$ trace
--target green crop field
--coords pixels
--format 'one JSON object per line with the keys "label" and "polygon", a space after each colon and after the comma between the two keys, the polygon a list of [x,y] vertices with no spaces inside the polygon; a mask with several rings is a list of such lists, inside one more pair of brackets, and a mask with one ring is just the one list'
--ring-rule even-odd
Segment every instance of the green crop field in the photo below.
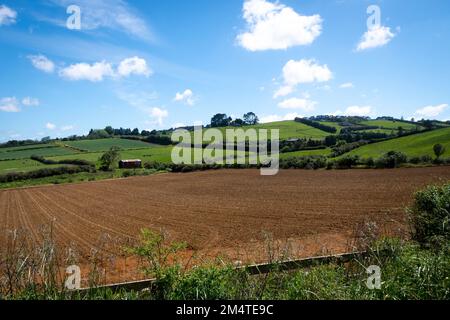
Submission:
{"label": "green crop field", "polygon": [[280,156],[281,159],[284,159],[292,157],[297,157],[314,156],[318,156],[320,155],[327,156],[331,154],[331,149],[327,148],[328,149],[312,150],[308,150],[300,151],[285,153],[281,153]]}
{"label": "green crop field", "polygon": [[409,156],[420,156],[427,155],[434,156],[433,147],[434,145],[439,143],[445,146],[446,150],[444,157],[450,157],[450,128],[445,128],[427,132],[408,136],[385,141],[364,146],[350,152],[348,155],[357,155],[366,158],[371,157],[376,158],[390,151],[398,151],[403,152]]}
{"label": "green crop field", "polygon": [[[269,130],[274,129],[279,129],[280,140],[284,140],[292,138],[323,139],[330,134],[321,130],[314,128],[298,122],[292,121],[281,121],[277,122],[241,127],[237,128],[229,127],[224,127],[218,128],[222,133],[225,140],[226,134],[225,135],[226,129],[244,129],[242,130],[254,129],[258,130],[261,129],[265,129]],[[270,130],[268,133],[268,137],[270,140]]]}
{"label": "green crop field", "polygon": [[405,130],[414,130],[418,125],[413,124],[400,121],[379,120],[369,120],[367,121],[363,121],[359,123],[362,125],[373,126],[377,126],[383,129],[391,129],[398,130],[399,127],[401,127]]}
{"label": "green crop field", "polygon": [[35,145],[33,146],[9,148],[0,148],[0,160],[8,160],[25,159],[29,158],[33,155],[41,156],[46,157],[51,156],[68,155],[72,155],[78,153],[75,151],[67,148],[61,147],[54,145],[48,145],[47,147],[43,147],[43,145]]}
{"label": "green crop field", "polygon": [[29,159],[21,159],[19,160],[12,160],[0,161],[0,174],[4,174],[10,172],[26,172],[44,168],[59,167],[63,165],[46,165],[36,161]]}
{"label": "green crop field", "polygon": [[64,142],[67,146],[82,150],[89,152],[97,152],[110,150],[109,149],[114,146],[125,150],[128,149],[151,148],[152,147],[160,147],[160,146],[148,143],[141,141],[124,139],[116,138],[111,138],[107,139],[87,140],[72,141]]}
{"label": "green crop field", "polygon": [[[171,163],[172,146],[163,146],[165,147],[153,148],[142,149],[128,150],[124,150],[120,151],[120,160],[131,159],[139,159],[143,161],[143,163],[152,161],[166,163]],[[94,163],[98,163],[99,158],[102,156],[103,152],[92,152],[90,153],[81,153],[76,155],[76,159],[81,159],[89,161]],[[56,157],[50,157],[47,159],[56,160],[61,160],[74,159],[70,156],[58,156]],[[248,153],[237,152],[237,155],[241,156]]]}
{"label": "green crop field", "polygon": [[[132,150],[120,150],[120,159],[141,159],[143,162],[150,161],[169,162],[171,158],[171,154],[172,146],[166,146],[164,147],[161,146],[153,148],[138,149]],[[97,163],[99,159],[103,154],[103,152],[90,152],[88,153],[80,153],[76,155],[75,159],[81,159],[89,161],[95,163]],[[55,157],[50,157],[47,159],[56,160],[63,160],[74,159],[74,156],[57,156]]]}

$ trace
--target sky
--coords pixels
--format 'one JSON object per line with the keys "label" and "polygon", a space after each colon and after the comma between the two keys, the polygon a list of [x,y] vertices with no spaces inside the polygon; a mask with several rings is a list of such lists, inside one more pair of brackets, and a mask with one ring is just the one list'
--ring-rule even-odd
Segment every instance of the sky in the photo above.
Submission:
{"label": "sky", "polygon": [[226,113],[234,118],[250,111],[255,112],[263,123],[321,114],[371,116],[389,116],[420,119],[450,120],[450,2],[446,0],[331,0],[327,1],[317,0],[129,0],[0,0],[0,141],[31,138],[58,137],[87,133],[90,128],[103,128],[107,126],[146,129],[161,129],[209,122],[214,113]]}

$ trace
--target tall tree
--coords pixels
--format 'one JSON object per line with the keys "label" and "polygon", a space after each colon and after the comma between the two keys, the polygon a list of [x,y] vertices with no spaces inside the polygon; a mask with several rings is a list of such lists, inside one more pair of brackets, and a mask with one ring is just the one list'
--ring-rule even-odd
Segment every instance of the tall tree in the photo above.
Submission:
{"label": "tall tree", "polygon": [[230,122],[231,124],[232,119],[225,114],[219,114],[221,113],[214,115],[211,120],[211,127],[222,127],[229,126]]}
{"label": "tall tree", "polygon": [[243,119],[245,123],[245,124],[250,125],[254,125],[259,123],[259,120],[255,113],[251,112],[247,112],[249,113],[244,114]]}
{"label": "tall tree", "polygon": [[120,152],[120,148],[114,146],[112,147],[111,147],[109,151],[106,152],[101,156],[100,161],[100,169],[104,171],[108,171],[114,169],[116,165],[116,162],[118,162],[120,155],[119,150]]}

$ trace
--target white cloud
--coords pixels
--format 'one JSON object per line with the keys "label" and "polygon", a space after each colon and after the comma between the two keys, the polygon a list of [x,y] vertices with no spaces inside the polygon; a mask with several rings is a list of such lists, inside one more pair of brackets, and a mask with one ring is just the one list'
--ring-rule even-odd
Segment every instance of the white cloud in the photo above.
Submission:
{"label": "white cloud", "polygon": [[16,21],[17,16],[17,12],[14,10],[4,5],[0,5],[0,26],[14,24]]}
{"label": "white cloud", "polygon": [[150,116],[153,120],[153,124],[157,124],[162,127],[164,118],[168,117],[168,111],[157,107],[154,107],[149,110],[148,111],[148,112]]}
{"label": "white cloud", "polygon": [[193,106],[195,103],[194,95],[192,91],[193,90],[187,89],[184,92],[180,93],[176,93],[174,100],[175,101],[179,102],[183,102],[189,105],[189,106]]}
{"label": "white cloud", "polygon": [[40,104],[40,103],[39,99],[30,97],[26,97],[22,99],[22,104],[25,106],[39,106]]}
{"label": "white cloud", "polygon": [[295,113],[289,113],[283,116],[281,115],[270,115],[261,117],[260,120],[261,123],[267,123],[281,121],[293,120],[298,117],[300,118],[304,116],[297,113],[293,112]]}
{"label": "white cloud", "polygon": [[320,15],[304,16],[296,12],[292,8],[279,3],[274,3],[264,0],[246,0],[243,6],[243,17],[247,24],[248,31],[237,35],[237,41],[241,46],[250,51],[274,50],[285,49],[295,46],[311,44],[321,33],[322,25],[322,20]]}
{"label": "white cloud", "polygon": [[344,89],[353,88],[354,88],[354,87],[353,83],[349,82],[348,83],[344,83],[340,85],[340,88]]}
{"label": "white cloud", "polygon": [[0,111],[7,112],[20,112],[19,104],[18,100],[14,97],[7,97],[0,99]]}
{"label": "white cloud", "polygon": [[389,43],[396,35],[391,31],[389,27],[382,26],[378,26],[370,29],[366,32],[364,34],[357,47],[357,51],[361,51],[369,49],[383,46]]}
{"label": "white cloud", "polygon": [[45,125],[45,126],[48,130],[52,130],[56,129],[56,125],[52,123],[50,123],[50,122]]}
{"label": "white cloud", "polygon": [[318,83],[326,82],[332,79],[333,75],[327,65],[319,65],[316,61],[312,59],[308,60],[303,59],[298,61],[292,60],[288,61],[283,68],[283,77],[284,85],[277,90],[274,95],[274,98],[287,95],[293,92],[296,86],[300,84],[319,82]]}
{"label": "white cloud", "polygon": [[147,65],[147,61],[143,59],[136,56],[134,57],[128,58],[121,61],[117,69],[117,72],[119,76],[127,77],[128,76],[132,74],[141,75],[143,75],[147,77],[152,74],[152,72]]}
{"label": "white cloud", "polygon": [[45,56],[43,55],[31,55],[27,57],[29,58],[32,63],[34,67],[38,69],[47,73],[51,73],[53,72],[55,68],[55,64]]}
{"label": "white cloud", "polygon": [[70,131],[74,129],[74,126],[72,125],[65,125],[67,126],[62,126],[61,129],[61,131]]}
{"label": "white cloud", "polygon": [[163,120],[169,116],[168,111],[159,107],[151,107],[157,97],[157,93],[140,92],[134,93],[132,92],[120,91],[117,92],[118,98],[124,101],[131,106],[150,116],[151,121],[145,121],[146,124],[150,125],[154,125],[163,126]]}
{"label": "white cloud", "polygon": [[363,117],[365,116],[369,116],[373,114],[373,111],[371,106],[349,106],[343,113],[341,110],[335,111],[337,112],[330,114],[336,116],[340,115],[347,116],[359,116]]}
{"label": "white cloud", "polygon": [[[101,28],[106,28],[115,31],[127,33],[143,40],[153,42],[155,37],[147,23],[137,13],[135,9],[131,8],[124,0],[77,0],[75,3],[82,8],[82,22],[81,26],[82,30],[93,30]],[[70,5],[74,4],[74,0],[50,0],[55,4],[60,6],[65,9]],[[53,19],[47,19],[50,21],[55,21],[57,24],[65,27],[65,23],[62,23]]]}
{"label": "white cloud", "polygon": [[99,82],[104,80],[104,78],[109,77],[114,78],[127,77],[131,75],[139,75],[148,76],[152,74],[152,72],[147,63],[144,59],[137,57],[132,57],[122,60],[119,64],[116,72],[112,64],[105,61],[97,62],[92,64],[86,63],[81,63],[73,64],[65,68],[60,69],[59,74],[62,77],[66,79],[75,81],[80,80],[85,80],[93,82]]}
{"label": "white cloud", "polygon": [[298,61],[291,60],[287,62],[283,69],[283,76],[285,83],[289,85],[294,86],[298,84],[318,82],[326,82],[332,79],[332,73],[327,65],[320,65],[313,60],[305,60],[303,59]]}
{"label": "white cloud", "polygon": [[279,97],[283,97],[288,95],[292,93],[294,90],[295,89],[291,86],[287,85],[281,87],[274,93],[273,98],[275,99]]}
{"label": "white cloud", "polygon": [[291,98],[283,101],[278,104],[279,107],[285,109],[301,109],[301,110],[309,112],[314,110],[317,103],[317,102],[306,99],[296,98]]}
{"label": "white cloud", "polygon": [[59,75],[64,78],[75,81],[78,80],[87,80],[92,82],[96,82],[103,81],[104,77],[109,76],[114,76],[114,72],[111,64],[101,61],[103,62],[98,62],[91,65],[87,63],[82,63],[74,64],[60,70]]}
{"label": "white cloud", "polygon": [[427,106],[425,107],[416,111],[415,114],[416,115],[424,117],[435,117],[439,115],[443,112],[448,108],[448,104],[440,104],[442,105],[431,106],[433,105]]}

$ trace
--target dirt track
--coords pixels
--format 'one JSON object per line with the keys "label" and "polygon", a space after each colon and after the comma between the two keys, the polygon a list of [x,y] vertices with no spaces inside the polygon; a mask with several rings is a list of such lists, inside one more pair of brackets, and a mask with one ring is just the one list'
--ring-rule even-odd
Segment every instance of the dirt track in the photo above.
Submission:
{"label": "dirt track", "polygon": [[303,241],[304,249],[311,245],[308,251],[317,250],[317,246],[333,250],[343,249],[351,233],[359,222],[365,219],[386,222],[389,228],[398,228],[404,222],[404,207],[410,203],[413,192],[427,184],[450,180],[450,167],[434,168],[386,170],[311,171],[297,170],[281,171],[279,175],[271,177],[260,176],[258,170],[226,170],[179,174],[167,174],[145,177],[136,177],[120,180],[0,191],[0,246],[5,246],[6,230],[21,228],[37,243],[41,240],[39,229],[53,221],[55,237],[62,245],[75,244],[82,253],[89,254],[91,248],[99,245],[103,234],[122,241],[127,238],[135,238],[141,228],[166,229],[174,239],[186,241],[192,249],[215,252],[245,248],[261,242],[263,231],[272,234],[274,239],[293,239]]}

